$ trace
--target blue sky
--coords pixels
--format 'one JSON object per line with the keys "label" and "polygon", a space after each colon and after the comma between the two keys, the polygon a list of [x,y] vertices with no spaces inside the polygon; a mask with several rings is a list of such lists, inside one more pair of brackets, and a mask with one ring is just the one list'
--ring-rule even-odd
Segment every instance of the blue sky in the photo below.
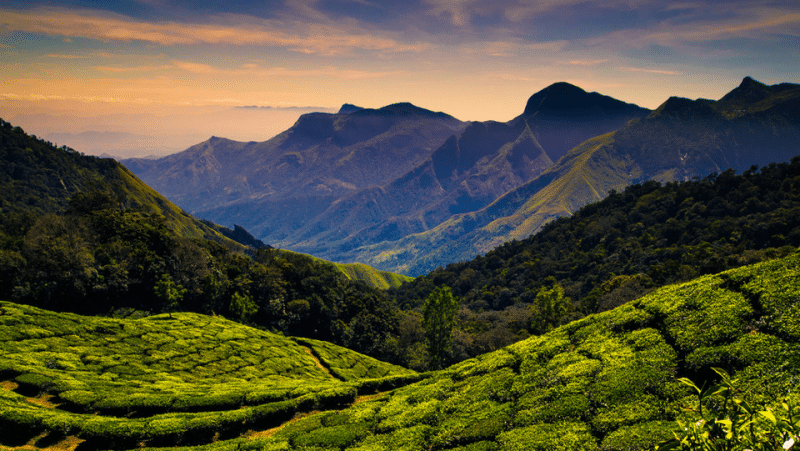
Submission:
{"label": "blue sky", "polygon": [[[176,4],[159,0],[119,1],[35,1],[0,3],[0,117],[24,119],[29,126],[55,131],[52,118],[77,112],[88,118],[129,114],[178,116],[192,107],[230,108],[241,105],[335,109],[345,102],[373,108],[404,100],[466,120],[508,120],[522,112],[528,96],[554,82],[564,81],[653,109],[670,96],[719,98],[747,75],[766,83],[800,82],[800,3],[793,1],[757,2],[664,1],[494,0],[414,0],[404,1],[346,0],[193,1]],[[227,136],[221,125],[207,134]],[[227,135],[248,134],[243,128]]]}

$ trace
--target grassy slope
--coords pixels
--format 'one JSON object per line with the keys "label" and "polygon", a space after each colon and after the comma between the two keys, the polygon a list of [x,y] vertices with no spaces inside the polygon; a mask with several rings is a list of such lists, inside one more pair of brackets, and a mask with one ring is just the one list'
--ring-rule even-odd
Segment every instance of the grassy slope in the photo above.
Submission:
{"label": "grassy slope", "polygon": [[[387,271],[381,271],[362,263],[335,263],[305,254],[301,254],[311,258],[315,261],[332,265],[350,280],[360,280],[372,287],[385,290],[398,287],[404,283],[412,280],[414,278]],[[286,250],[281,250],[281,252],[297,253]]]}
{"label": "grassy slope", "polygon": [[386,271],[381,271],[371,267],[362,263],[334,263],[335,266],[351,280],[363,280],[369,285],[381,289],[397,288],[404,283],[414,279],[410,277]]}
{"label": "grassy slope", "polygon": [[352,402],[360,391],[369,391],[416,377],[415,373],[324,342],[294,339],[246,327],[220,318],[188,313],[155,316],[136,320],[84,317],[72,314],[55,313],[13,303],[0,303],[0,378],[4,381],[0,390],[0,431],[0,445],[19,446],[44,431],[56,440],[68,434],[102,448],[129,448],[141,442],[153,444],[202,443],[211,441],[215,435],[234,437],[252,429],[266,429],[281,423],[297,413]]}
{"label": "grassy slope", "polygon": [[[588,317],[545,334],[459,364],[375,398],[294,421],[266,433],[227,439],[246,429],[268,429],[299,411],[351,402],[359,383],[363,393],[375,383],[339,382],[302,360],[286,372],[301,375],[306,381],[293,395],[277,394],[259,383],[261,375],[246,383],[241,369],[230,375],[213,372],[214,364],[200,353],[198,370],[178,370],[175,377],[190,379],[161,384],[166,394],[174,384],[187,383],[244,397],[243,409],[227,410],[213,395],[181,399],[182,388],[170,406],[190,405],[201,412],[177,412],[125,417],[69,414],[61,407],[49,408],[34,404],[32,385],[63,393],[69,381],[105,387],[123,380],[127,391],[140,391],[142,396],[120,396],[118,403],[158,399],[156,384],[143,381],[139,388],[125,375],[133,372],[113,360],[95,365],[92,353],[72,357],[55,355],[44,344],[68,349],[70,340],[86,335],[122,348],[101,354],[100,360],[129,354],[125,340],[114,342],[115,328],[142,328],[144,324],[186,325],[187,320],[209,323],[203,327],[189,329],[207,338],[225,336],[230,344],[249,334],[264,334],[205,317],[176,315],[175,321],[163,316],[137,321],[98,320],[89,323],[78,317],[53,314],[4,303],[2,319],[12,322],[2,361],[10,368],[2,372],[26,386],[2,393],[1,419],[16,430],[35,421],[117,449],[131,445],[125,434],[144,434],[145,446],[208,443],[200,449],[413,450],[443,449],[480,450],[644,450],[670,435],[683,406],[692,402],[689,390],[675,379],[687,376],[700,383],[712,375],[710,367],[724,367],[750,387],[753,401],[782,394],[797,382],[800,355],[796,351],[800,337],[800,252],[789,257],[669,286],[616,309]],[[336,354],[342,349],[304,340],[323,361],[343,362],[338,367],[357,368]],[[77,378],[76,366],[98,365],[84,377]],[[156,356],[171,349],[163,346],[143,360],[155,362]],[[301,354],[289,341],[280,352]],[[147,340],[150,334],[134,334],[129,341]],[[231,388],[211,383],[232,378]],[[202,380],[192,381],[194,371],[205,373]],[[184,349],[179,342],[168,341],[173,348]],[[8,352],[12,344],[25,352]],[[222,432],[214,443],[209,443],[215,432]],[[329,365],[331,373],[339,374],[336,365]],[[95,412],[105,404],[87,406]],[[65,331],[53,337],[52,328]],[[237,358],[235,366],[249,367]],[[31,324],[21,328],[14,320]],[[267,371],[263,365],[251,371]],[[270,340],[289,340],[263,335]],[[122,442],[109,441],[112,434]],[[395,383],[405,380],[402,372]]]}
{"label": "grassy slope", "polygon": [[275,449],[299,449],[306,444],[320,447],[311,449],[389,450],[458,449],[470,450],[647,449],[671,435],[675,419],[683,414],[681,407],[692,402],[689,391],[675,378],[687,376],[699,381],[709,377],[712,365],[731,370],[752,389],[752,399],[783,392],[795,384],[800,356],[796,351],[800,334],[800,254],[790,257],[666,287],[642,299],[603,314],[594,315],[547,333],[452,367],[418,383],[397,390],[389,396],[334,413],[323,414],[292,424],[258,446]]}

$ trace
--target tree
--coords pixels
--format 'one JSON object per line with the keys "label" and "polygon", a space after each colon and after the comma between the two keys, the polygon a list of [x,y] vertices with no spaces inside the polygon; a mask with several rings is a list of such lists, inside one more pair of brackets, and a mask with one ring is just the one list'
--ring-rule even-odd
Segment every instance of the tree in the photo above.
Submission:
{"label": "tree", "polygon": [[423,307],[423,326],[426,332],[426,342],[432,369],[440,369],[446,356],[449,352],[452,344],[452,338],[455,321],[455,315],[458,309],[458,303],[454,298],[449,287],[443,286],[434,289],[428,297]]}
{"label": "tree", "polygon": [[539,290],[531,307],[533,315],[531,323],[533,330],[537,333],[544,333],[556,326],[568,314],[572,307],[569,297],[564,296],[564,290],[554,279],[550,280],[554,283],[550,289],[543,287]]}
{"label": "tree", "polygon": [[176,285],[169,274],[164,273],[159,281],[155,284],[154,289],[156,296],[162,301],[163,311],[168,312],[171,319],[171,313],[178,308],[179,304],[187,290],[180,285]]}
{"label": "tree", "polygon": [[250,317],[258,311],[258,307],[254,301],[253,303],[252,297],[247,294],[243,295],[236,291],[231,298],[229,309],[239,322],[249,322]]}

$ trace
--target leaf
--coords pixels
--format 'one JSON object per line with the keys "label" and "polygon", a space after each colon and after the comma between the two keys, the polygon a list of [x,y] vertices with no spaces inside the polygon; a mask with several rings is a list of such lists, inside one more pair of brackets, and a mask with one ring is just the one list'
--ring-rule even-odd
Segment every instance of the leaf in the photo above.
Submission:
{"label": "leaf", "polygon": [[775,416],[770,410],[765,410],[767,411],[760,411],[759,414],[766,418],[770,421],[775,425],[777,422],[777,420]]}

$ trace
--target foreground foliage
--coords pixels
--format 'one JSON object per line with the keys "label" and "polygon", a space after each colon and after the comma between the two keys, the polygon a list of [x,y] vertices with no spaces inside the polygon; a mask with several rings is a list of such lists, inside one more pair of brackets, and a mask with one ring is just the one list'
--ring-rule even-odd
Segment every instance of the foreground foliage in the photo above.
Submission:
{"label": "foreground foliage", "polygon": [[782,449],[788,450],[793,448],[800,436],[800,410],[793,402],[786,399],[774,410],[770,407],[764,410],[750,404],[745,398],[747,394],[739,385],[737,380],[732,378],[724,370],[712,368],[721,377],[720,385],[705,387],[699,387],[686,377],[679,380],[691,387],[697,396],[697,403],[687,408],[694,416],[685,424],[680,424],[675,438],[657,447],[657,451],[684,450],[709,451],[772,451]]}
{"label": "foreground foliage", "polygon": [[[346,373],[359,366],[337,356],[341,349],[298,340],[329,364],[330,379],[309,365],[283,365],[284,357],[277,357],[276,372],[306,379],[302,385],[279,385],[277,392],[259,384],[273,365],[267,360],[256,362],[250,371],[245,354],[224,357],[238,369],[217,372],[219,361],[198,353],[196,370],[180,370],[192,357],[174,359],[179,380],[170,381],[170,371],[134,384],[129,374],[149,374],[144,363],[137,365],[109,361],[94,367],[92,378],[76,378],[77,371],[92,366],[90,354],[78,359],[47,354],[52,344],[37,348],[37,339],[68,341],[83,335],[87,327],[78,317],[52,314],[6,303],[1,318],[16,318],[22,311],[34,328],[12,324],[12,340],[1,349],[15,349],[0,360],[12,362],[4,372],[20,387],[4,393],[0,418],[14,430],[43,429],[81,437],[113,449],[184,444],[205,450],[544,450],[646,450],[674,437],[677,421],[686,424],[697,419],[683,407],[697,405],[697,394],[679,378],[690,378],[700,387],[721,383],[715,368],[722,368],[737,380],[747,404],[778,412],[781,398],[796,406],[800,361],[800,252],[787,257],[666,287],[616,309],[592,315],[508,347],[429,374],[425,378],[391,371],[376,382],[357,378],[374,376],[368,372]],[[110,340],[123,356],[127,340],[114,344],[115,331],[159,322],[164,330],[189,320],[213,335],[248,344],[283,339],[262,335],[258,341],[247,337],[251,333],[231,323],[217,331],[220,320],[174,313],[144,320],[91,320],[96,340]],[[35,404],[34,391],[56,394],[99,415],[91,415]],[[224,393],[182,398],[178,392],[190,391],[194,371]],[[97,401],[91,389],[67,385],[85,380],[99,388],[127,379],[119,397],[101,391]],[[325,411],[286,423],[269,432],[236,437],[238,431],[271,429],[299,412],[321,408]],[[73,317],[77,325],[56,335],[47,325],[61,322]],[[349,405],[357,394],[392,388],[390,392]],[[174,396],[167,407],[157,403],[156,391]],[[199,343],[186,339],[174,348],[189,349]],[[160,365],[151,351],[145,351],[147,364]],[[242,396],[247,385],[261,387]],[[245,400],[232,403],[224,395]],[[64,394],[68,388],[83,395]]]}

